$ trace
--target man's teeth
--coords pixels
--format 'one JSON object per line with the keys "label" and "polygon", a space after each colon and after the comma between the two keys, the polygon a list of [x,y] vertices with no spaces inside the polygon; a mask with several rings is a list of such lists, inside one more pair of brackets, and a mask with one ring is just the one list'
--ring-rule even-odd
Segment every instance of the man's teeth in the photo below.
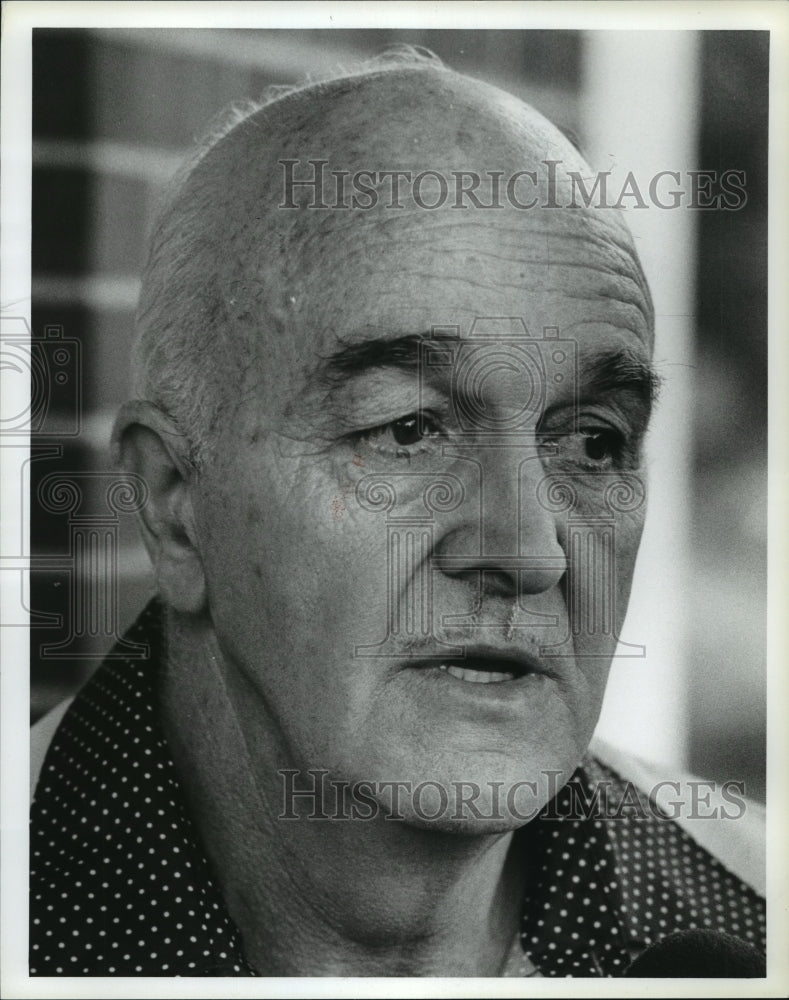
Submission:
{"label": "man's teeth", "polygon": [[466,668],[453,665],[441,664],[439,668],[457,679],[474,683],[493,683],[514,680],[516,676],[515,673],[510,672],[492,671],[486,671]]}

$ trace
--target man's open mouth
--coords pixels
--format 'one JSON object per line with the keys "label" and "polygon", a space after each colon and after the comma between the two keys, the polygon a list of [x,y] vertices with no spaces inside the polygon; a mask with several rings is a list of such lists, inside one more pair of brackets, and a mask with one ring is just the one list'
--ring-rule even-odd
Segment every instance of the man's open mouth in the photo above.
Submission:
{"label": "man's open mouth", "polygon": [[471,649],[467,648],[465,657],[449,657],[420,664],[435,668],[457,681],[479,684],[491,684],[511,682],[532,674],[545,674],[550,672],[537,659],[520,650],[490,648],[477,646]]}
{"label": "man's open mouth", "polygon": [[465,659],[461,661],[441,663],[438,668],[458,680],[473,683],[497,683],[514,680],[526,671],[517,672],[511,668],[512,664],[508,664],[508,669],[492,669],[492,665],[490,660]]}

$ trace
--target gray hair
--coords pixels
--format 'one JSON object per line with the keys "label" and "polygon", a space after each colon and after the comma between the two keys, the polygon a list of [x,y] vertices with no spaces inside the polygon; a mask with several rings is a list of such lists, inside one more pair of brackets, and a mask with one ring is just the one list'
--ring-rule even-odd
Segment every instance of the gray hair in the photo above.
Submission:
{"label": "gray hair", "polygon": [[437,56],[422,47],[399,45],[351,69],[342,69],[320,80],[308,79],[298,85],[270,87],[260,100],[234,104],[218,116],[168,186],[151,237],[136,320],[136,335],[132,355],[134,395],[153,403],[167,413],[189,440],[192,465],[199,470],[209,458],[213,434],[225,412],[233,406],[237,395],[228,391],[228,359],[240,367],[252,344],[231,342],[231,325],[225,291],[218,276],[217,250],[208,235],[206,220],[211,220],[214,196],[210,184],[189,183],[198,165],[238,126],[264,108],[308,90],[320,95],[330,82],[357,77],[367,77],[398,69],[449,71]]}

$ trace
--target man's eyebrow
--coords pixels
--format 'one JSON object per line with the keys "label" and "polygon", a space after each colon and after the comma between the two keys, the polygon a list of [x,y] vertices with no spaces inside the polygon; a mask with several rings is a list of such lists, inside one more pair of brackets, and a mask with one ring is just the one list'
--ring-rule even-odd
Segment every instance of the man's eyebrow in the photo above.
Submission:
{"label": "man's eyebrow", "polygon": [[585,397],[592,393],[613,392],[628,392],[635,396],[649,409],[656,401],[662,382],[661,378],[651,363],[626,348],[614,350],[589,360],[583,367],[581,377],[580,396]]}
{"label": "man's eyebrow", "polygon": [[379,369],[388,368],[417,373],[420,361],[420,353],[424,351],[426,345],[453,343],[461,343],[460,338],[456,333],[442,330],[434,330],[429,332],[389,337],[382,337],[357,343],[343,344],[334,352],[321,358],[321,363],[316,373],[318,380],[328,384]]}
{"label": "man's eyebrow", "polygon": [[[355,376],[386,368],[417,373],[426,347],[465,343],[454,330],[434,329],[429,332],[378,338],[359,342],[343,343],[331,354],[323,356],[315,374],[317,382],[330,386]],[[580,396],[605,392],[630,392],[649,410],[657,398],[662,380],[650,362],[627,348],[618,348],[597,356],[584,363],[581,375]],[[537,343],[529,338],[528,344]]]}

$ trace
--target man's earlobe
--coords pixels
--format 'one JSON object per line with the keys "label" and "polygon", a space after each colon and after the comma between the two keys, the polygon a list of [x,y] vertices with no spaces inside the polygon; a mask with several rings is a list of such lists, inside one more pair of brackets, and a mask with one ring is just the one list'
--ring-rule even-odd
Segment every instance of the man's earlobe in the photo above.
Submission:
{"label": "man's earlobe", "polygon": [[139,515],[144,543],[153,564],[159,593],[165,603],[176,610],[188,614],[199,614],[204,610],[206,599],[206,584],[197,535],[190,484],[193,471],[189,459],[189,442],[166,414],[153,404],[138,400],[124,404],[115,422],[112,444],[114,460],[120,467],[141,477],[147,483],[149,498]]}

